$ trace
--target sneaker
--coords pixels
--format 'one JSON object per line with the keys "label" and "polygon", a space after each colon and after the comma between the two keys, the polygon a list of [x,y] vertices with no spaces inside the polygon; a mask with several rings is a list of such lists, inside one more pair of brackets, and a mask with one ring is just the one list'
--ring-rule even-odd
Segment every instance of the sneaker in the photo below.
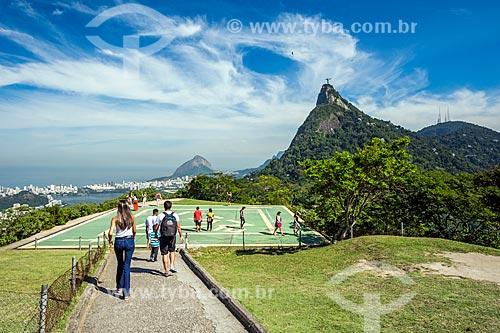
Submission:
{"label": "sneaker", "polygon": [[170,269],[170,272],[175,273],[176,273],[178,272],[174,269]]}

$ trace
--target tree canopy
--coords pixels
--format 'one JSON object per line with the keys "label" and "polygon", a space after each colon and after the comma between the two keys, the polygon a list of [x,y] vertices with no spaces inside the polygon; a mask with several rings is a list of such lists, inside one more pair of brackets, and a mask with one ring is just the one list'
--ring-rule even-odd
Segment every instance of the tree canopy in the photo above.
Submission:
{"label": "tree canopy", "polygon": [[339,240],[345,238],[347,231],[357,223],[367,204],[375,200],[391,189],[403,183],[408,175],[416,170],[415,166],[409,162],[410,157],[406,150],[410,141],[408,137],[395,140],[389,144],[380,139],[374,139],[364,147],[353,154],[346,152],[338,152],[332,158],[315,162],[308,160],[301,163],[305,170],[305,175],[315,180],[312,189],[315,199],[314,205],[317,216],[330,225],[330,232],[335,230],[334,239]]}

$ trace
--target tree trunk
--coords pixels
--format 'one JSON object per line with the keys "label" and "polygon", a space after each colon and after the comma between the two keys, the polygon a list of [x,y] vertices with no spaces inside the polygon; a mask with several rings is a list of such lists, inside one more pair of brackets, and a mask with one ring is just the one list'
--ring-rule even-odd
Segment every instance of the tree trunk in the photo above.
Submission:
{"label": "tree trunk", "polygon": [[339,241],[345,239],[346,235],[349,230],[349,226],[344,225],[338,229],[334,236],[334,241]]}

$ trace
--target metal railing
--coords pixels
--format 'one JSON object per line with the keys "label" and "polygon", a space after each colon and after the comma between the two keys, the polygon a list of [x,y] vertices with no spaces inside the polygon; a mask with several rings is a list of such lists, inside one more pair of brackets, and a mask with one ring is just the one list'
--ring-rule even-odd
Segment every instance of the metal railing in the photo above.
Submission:
{"label": "metal railing", "polygon": [[47,333],[54,329],[58,321],[62,319],[85,279],[105,252],[106,244],[93,249],[89,244],[89,249],[78,261],[73,256],[71,268],[66,271],[62,274],[49,286],[45,284],[41,286],[41,292],[30,292],[0,291],[0,332],[34,332]]}

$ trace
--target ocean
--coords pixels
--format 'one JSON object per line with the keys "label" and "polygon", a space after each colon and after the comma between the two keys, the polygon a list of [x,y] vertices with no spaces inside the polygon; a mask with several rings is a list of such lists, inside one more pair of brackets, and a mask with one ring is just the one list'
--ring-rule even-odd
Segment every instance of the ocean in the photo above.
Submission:
{"label": "ocean", "polygon": [[107,200],[116,198],[125,192],[120,193],[114,192],[104,192],[100,193],[95,193],[88,195],[53,196],[55,200],[62,200],[63,204],[72,205],[80,203],[101,203]]}
{"label": "ocean", "polygon": [[9,187],[13,188],[26,186],[31,184],[35,186],[45,187],[52,184],[57,185],[71,185],[81,186],[100,183],[130,181],[144,181],[166,175],[166,171],[160,172],[158,168],[152,169],[139,168],[131,169],[87,168],[63,167],[43,167],[27,165],[25,166],[0,166],[0,186]]}

